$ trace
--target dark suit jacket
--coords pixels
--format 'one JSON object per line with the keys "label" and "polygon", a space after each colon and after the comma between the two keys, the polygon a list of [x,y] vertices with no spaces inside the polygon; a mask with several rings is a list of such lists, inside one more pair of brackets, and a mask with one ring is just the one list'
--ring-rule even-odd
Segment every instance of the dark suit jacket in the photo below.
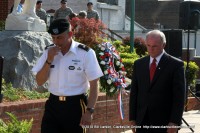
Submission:
{"label": "dark suit jacket", "polygon": [[164,53],[160,60],[155,72],[154,77],[151,83],[150,82],[149,68],[150,56],[147,56],[136,61],[135,62],[133,68],[132,87],[131,85],[130,101],[129,120],[135,120],[137,125],[140,125],[145,115],[146,111],[148,111],[149,119],[150,124],[155,126],[166,125],[170,122],[176,123],[177,125],[181,125],[181,120],[184,108],[185,94],[185,84],[184,65],[182,61],[165,53]]}

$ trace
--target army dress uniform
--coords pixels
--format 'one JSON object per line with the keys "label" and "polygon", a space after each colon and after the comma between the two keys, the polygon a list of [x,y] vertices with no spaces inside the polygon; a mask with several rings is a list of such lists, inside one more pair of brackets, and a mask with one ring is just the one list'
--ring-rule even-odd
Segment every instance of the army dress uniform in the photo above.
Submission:
{"label": "army dress uniform", "polygon": [[54,20],[57,19],[66,19],[66,17],[70,15],[72,13],[73,13],[72,9],[68,7],[64,9],[60,8],[57,10],[56,11],[54,15]]}
{"label": "army dress uniform", "polygon": [[[91,49],[85,45],[79,43],[73,40],[72,41],[69,51],[64,55],[60,52],[54,56],[54,60],[50,63],[47,61],[48,55],[48,50],[52,47],[56,46],[53,44],[47,48],[39,59],[37,63],[32,70],[35,75],[42,69],[45,63],[50,65],[49,77],[48,82],[49,80],[49,84],[48,91],[50,92],[50,96],[46,102],[44,115],[42,120],[41,133],[60,133],[64,131],[71,133],[79,133],[85,131],[80,125],[80,120],[82,116],[85,112],[87,103],[87,98],[85,94],[89,86],[89,81],[97,79],[103,75],[103,74],[97,60],[95,52]],[[60,34],[65,31],[69,30],[69,24],[66,19],[54,20],[51,24],[48,32],[51,34]]]}
{"label": "army dress uniform", "polygon": [[89,19],[93,18],[97,20],[99,20],[99,15],[97,11],[96,10],[92,10],[92,11],[87,10],[87,18]]}

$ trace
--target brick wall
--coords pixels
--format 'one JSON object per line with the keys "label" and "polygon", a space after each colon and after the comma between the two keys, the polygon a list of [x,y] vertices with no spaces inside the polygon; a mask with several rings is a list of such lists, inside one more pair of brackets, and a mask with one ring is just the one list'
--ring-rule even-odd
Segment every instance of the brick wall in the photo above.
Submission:
{"label": "brick wall", "polygon": [[[94,114],[93,121],[93,125],[102,126],[101,128],[96,128],[90,129],[90,132],[97,132],[106,133],[108,129],[108,131],[109,133],[113,133],[120,132],[127,130],[130,130],[127,128],[115,128],[115,125],[123,125],[125,126],[130,125],[128,119],[128,115],[129,109],[128,111],[129,101],[129,95],[127,96],[123,95],[123,104],[124,108],[125,118],[124,120],[121,120],[119,115],[117,103],[117,96],[112,97],[114,98],[107,97],[103,94],[99,96],[98,101],[96,107],[96,111]],[[107,128],[105,128],[103,129],[103,126],[111,126]]]}
{"label": "brick wall", "polygon": [[[99,133],[99,132],[103,133],[107,131],[108,129],[109,133],[114,133],[127,130],[129,129],[119,128],[103,128],[103,126],[109,126],[113,127],[115,125],[127,125],[129,124],[128,117],[128,108],[129,96],[124,96],[123,101],[125,113],[125,119],[121,120],[119,116],[117,104],[117,98],[116,96],[112,98],[108,97],[106,102],[106,98],[105,94],[100,94],[98,100],[93,118],[93,129],[89,129],[91,133],[92,132]],[[29,119],[33,118],[34,120],[32,129],[31,133],[40,133],[40,129],[41,121],[43,114],[45,102],[47,100],[43,99],[40,99],[42,100],[31,100],[19,102],[5,103],[0,103],[0,117],[4,120],[8,120],[8,116],[4,113],[6,112],[10,112],[16,115],[20,120],[23,119]],[[97,128],[94,126],[101,126],[101,128]],[[106,107],[107,104],[107,109]]]}
{"label": "brick wall", "polygon": [[200,106],[199,102],[196,98],[192,97],[194,98],[189,97],[188,99],[187,108],[188,112],[190,110],[200,110]]}
{"label": "brick wall", "polygon": [[42,99],[40,100],[30,100],[21,102],[3,103],[0,104],[0,118],[4,120],[8,120],[8,116],[4,113],[6,112],[10,112],[14,114],[19,118],[17,119],[23,120],[21,119],[26,119],[30,120],[32,117],[34,120],[32,129],[32,133],[40,133],[40,131],[41,119],[43,115],[45,102],[47,100]]}
{"label": "brick wall", "polygon": [[0,0],[0,6],[1,4],[0,13],[0,22],[2,20],[6,20],[7,16],[10,12],[10,10],[14,2],[14,0]]}

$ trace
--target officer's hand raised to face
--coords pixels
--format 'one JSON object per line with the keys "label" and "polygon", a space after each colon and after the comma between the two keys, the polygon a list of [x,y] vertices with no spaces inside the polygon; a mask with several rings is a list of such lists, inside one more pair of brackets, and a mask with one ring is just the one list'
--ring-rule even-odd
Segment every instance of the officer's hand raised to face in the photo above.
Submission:
{"label": "officer's hand raised to face", "polygon": [[52,62],[54,58],[54,56],[58,54],[59,51],[60,53],[60,48],[57,46],[53,47],[48,50],[48,55],[47,60],[48,62]]}

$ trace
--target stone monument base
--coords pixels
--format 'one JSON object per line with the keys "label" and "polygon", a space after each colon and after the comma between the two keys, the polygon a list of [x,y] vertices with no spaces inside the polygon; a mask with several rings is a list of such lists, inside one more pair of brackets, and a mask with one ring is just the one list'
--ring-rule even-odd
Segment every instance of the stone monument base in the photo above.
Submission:
{"label": "stone monument base", "polygon": [[6,30],[23,30],[30,31],[45,32],[46,30],[46,23],[44,21],[39,18],[34,18],[29,16],[25,14],[19,15],[15,15],[12,13],[10,14],[9,14],[6,20],[5,29]]}

